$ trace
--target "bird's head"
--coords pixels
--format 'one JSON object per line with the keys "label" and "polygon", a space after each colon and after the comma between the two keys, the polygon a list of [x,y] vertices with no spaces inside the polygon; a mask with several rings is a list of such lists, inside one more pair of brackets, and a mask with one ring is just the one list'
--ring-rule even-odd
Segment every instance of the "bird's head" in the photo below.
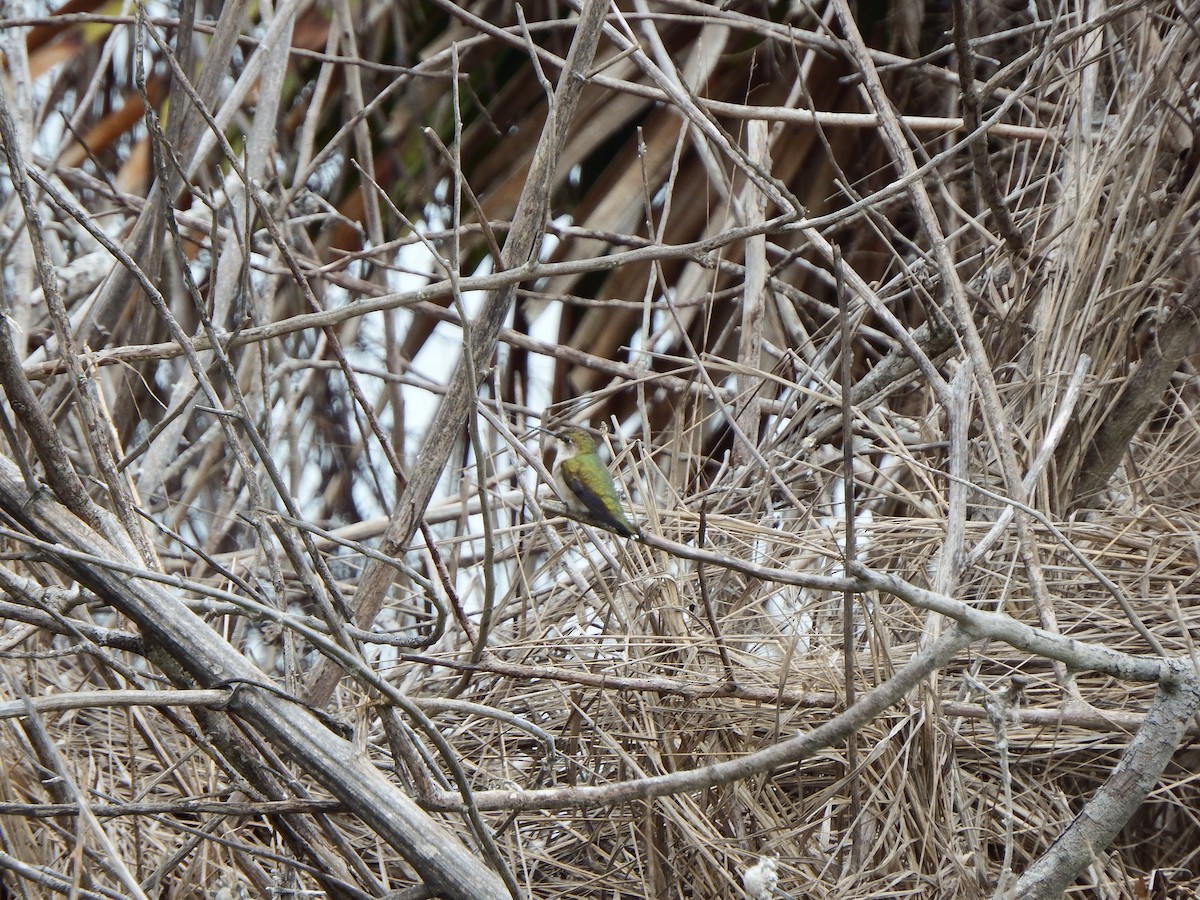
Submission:
{"label": "bird's head", "polygon": [[570,456],[592,454],[596,453],[596,442],[590,433],[581,427],[571,425],[557,431],[556,436],[560,444],[560,451]]}

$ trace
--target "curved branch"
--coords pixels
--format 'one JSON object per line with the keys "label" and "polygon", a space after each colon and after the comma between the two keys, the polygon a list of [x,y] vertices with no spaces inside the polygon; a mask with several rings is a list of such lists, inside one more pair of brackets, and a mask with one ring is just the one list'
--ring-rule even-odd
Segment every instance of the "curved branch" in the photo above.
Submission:
{"label": "curved branch", "polygon": [[1061,835],[1025,872],[1016,883],[1011,895],[1031,900],[1052,900],[1058,898],[1100,851],[1109,845],[1150,793],[1177,749],[1188,723],[1200,708],[1200,686],[1194,678],[1163,682],[1159,688],[1144,721],[1109,777]]}
{"label": "curved branch", "polygon": [[[304,706],[279,697],[267,677],[182,603],[180,599],[158,585],[106,566],[75,559],[64,566],[117,610],[138,624],[144,634],[177,661],[199,685],[264,683],[269,690],[242,689],[230,700],[229,709],[249,721],[288,758],[306,770],[400,853],[424,879],[447,896],[469,900],[510,897],[500,879],[482,864],[453,834],[431,818],[365,759],[353,744],[335,735]],[[14,463],[0,456],[0,509],[40,538],[62,544],[71,549],[115,560],[123,555],[43,492],[30,496]]]}

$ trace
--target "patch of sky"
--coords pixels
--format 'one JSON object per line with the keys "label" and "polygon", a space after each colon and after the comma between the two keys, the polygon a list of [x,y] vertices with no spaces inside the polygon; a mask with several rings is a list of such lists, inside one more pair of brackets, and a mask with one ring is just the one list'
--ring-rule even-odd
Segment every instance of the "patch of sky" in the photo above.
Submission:
{"label": "patch of sky", "polygon": [[677,329],[676,318],[666,307],[675,301],[675,292],[673,287],[668,287],[659,299],[661,306],[651,314],[651,335],[656,336],[650,343],[650,352],[654,354],[662,354],[672,352],[677,343]]}
{"label": "patch of sky", "polygon": [[324,160],[308,175],[304,185],[306,190],[322,198],[328,195],[338,180],[343,177],[346,161],[344,153],[341,149],[337,149]]}
{"label": "patch of sky", "polygon": [[651,203],[652,209],[657,210],[664,208],[671,193],[676,186],[668,181],[662,185],[655,193],[652,198]]}

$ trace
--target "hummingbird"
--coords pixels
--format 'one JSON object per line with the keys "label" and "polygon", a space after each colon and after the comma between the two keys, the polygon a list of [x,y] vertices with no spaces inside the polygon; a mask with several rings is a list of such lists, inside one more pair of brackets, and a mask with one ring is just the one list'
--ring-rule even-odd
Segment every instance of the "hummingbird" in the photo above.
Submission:
{"label": "hummingbird", "polygon": [[599,458],[595,440],[585,429],[575,426],[569,426],[555,434],[558,441],[558,451],[553,472],[555,482],[568,507],[583,514],[596,524],[625,537],[640,536],[641,530],[629,521],[621,506],[612,477]]}

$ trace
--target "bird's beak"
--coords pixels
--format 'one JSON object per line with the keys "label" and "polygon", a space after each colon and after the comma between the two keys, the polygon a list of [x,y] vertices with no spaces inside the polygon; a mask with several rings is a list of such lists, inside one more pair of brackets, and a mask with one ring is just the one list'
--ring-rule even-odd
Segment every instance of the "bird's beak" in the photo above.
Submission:
{"label": "bird's beak", "polygon": [[545,434],[551,437],[556,437],[555,433],[549,429],[539,426],[533,425],[529,427],[529,432],[522,438],[525,440],[532,438],[535,433],[540,433]]}

